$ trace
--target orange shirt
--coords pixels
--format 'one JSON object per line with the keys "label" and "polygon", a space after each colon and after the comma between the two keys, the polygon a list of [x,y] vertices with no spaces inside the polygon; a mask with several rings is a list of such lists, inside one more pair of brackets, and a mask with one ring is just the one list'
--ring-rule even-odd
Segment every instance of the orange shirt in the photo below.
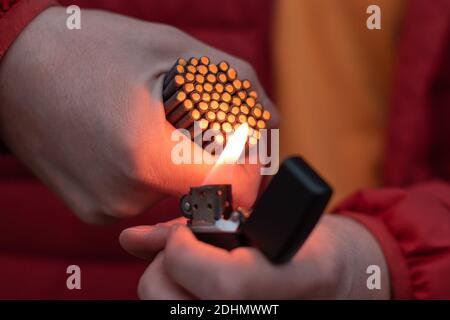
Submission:
{"label": "orange shirt", "polygon": [[[383,158],[385,122],[387,113],[391,74],[406,1],[402,0],[319,0],[311,1],[281,0],[276,2],[275,24],[273,38],[274,42],[276,101],[282,115],[280,133],[282,155],[297,153],[302,155],[312,163],[335,188],[334,202],[362,187],[375,186],[379,185],[381,174],[381,162]],[[381,30],[369,30],[366,26],[366,21],[369,16],[366,12],[367,7],[373,4],[379,5],[381,9]]]}

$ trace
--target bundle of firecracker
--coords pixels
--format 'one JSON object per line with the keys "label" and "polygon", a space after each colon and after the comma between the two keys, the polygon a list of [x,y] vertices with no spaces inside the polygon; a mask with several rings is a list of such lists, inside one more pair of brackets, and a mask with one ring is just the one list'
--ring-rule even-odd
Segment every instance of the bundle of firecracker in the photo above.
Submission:
{"label": "bundle of firecracker", "polygon": [[[191,139],[195,139],[194,123],[201,132],[211,129],[220,134],[214,135],[215,139],[211,143],[219,143],[224,146],[226,142],[226,138],[236,130],[242,124],[248,124],[248,146],[256,145],[261,137],[260,129],[265,129],[271,116],[269,111],[264,109],[263,105],[259,102],[257,92],[253,89],[250,81],[246,79],[238,79],[238,72],[225,61],[221,61],[217,64],[212,63],[208,57],[204,56],[198,58],[193,57],[189,59],[179,58],[166,75],[163,86],[163,101],[167,120],[177,129],[185,129],[189,132]],[[207,147],[204,143],[201,147]]]}

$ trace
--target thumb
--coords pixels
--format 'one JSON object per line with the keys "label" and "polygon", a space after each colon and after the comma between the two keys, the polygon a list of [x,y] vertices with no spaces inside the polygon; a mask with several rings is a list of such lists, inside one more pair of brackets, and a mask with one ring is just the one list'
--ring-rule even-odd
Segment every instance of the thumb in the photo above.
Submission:
{"label": "thumb", "polygon": [[142,259],[151,261],[160,251],[164,249],[169,233],[170,227],[173,225],[182,224],[186,224],[186,219],[181,217],[165,223],[161,223],[153,226],[138,226],[129,228],[122,231],[119,237],[119,241],[124,250],[137,257]]}

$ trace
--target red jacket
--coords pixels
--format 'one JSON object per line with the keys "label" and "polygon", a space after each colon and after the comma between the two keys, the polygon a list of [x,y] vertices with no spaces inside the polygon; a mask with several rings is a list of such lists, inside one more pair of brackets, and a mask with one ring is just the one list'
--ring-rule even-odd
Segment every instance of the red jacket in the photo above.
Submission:
{"label": "red jacket", "polygon": [[[385,172],[386,182],[391,188],[361,191],[343,202],[335,211],[350,216],[364,224],[379,241],[388,263],[394,298],[450,298],[450,40],[450,9],[448,0],[436,0],[431,4],[425,0],[411,0],[398,61],[397,76],[393,92]],[[0,156],[0,209],[1,219],[0,246],[0,298],[135,298],[138,279],[146,265],[124,254],[117,243],[118,234],[126,226],[153,222],[169,218],[168,212],[178,215],[175,202],[169,199],[142,216],[111,226],[92,226],[81,223],[64,205],[60,200],[30,174],[11,156]],[[132,3],[117,0],[65,1],[60,1],[63,5],[78,4],[83,8],[94,7],[129,15],[146,20],[167,23],[183,29],[202,40],[251,62],[266,88],[270,88],[270,63],[268,38],[272,0],[239,0],[217,1],[217,5],[198,0],[187,1],[181,0],[151,1],[137,0]],[[0,0],[0,45],[0,58],[29,21],[42,10],[52,4],[52,0]],[[69,291],[66,287],[66,266],[77,263],[82,268],[82,290]],[[223,47],[224,43],[232,42],[231,46]],[[214,10],[220,4],[223,10]]]}

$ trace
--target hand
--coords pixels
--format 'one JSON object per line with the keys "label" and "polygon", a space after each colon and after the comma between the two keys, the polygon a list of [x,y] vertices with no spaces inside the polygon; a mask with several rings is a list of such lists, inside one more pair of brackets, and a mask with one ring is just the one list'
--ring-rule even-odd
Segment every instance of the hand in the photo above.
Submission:
{"label": "hand", "polygon": [[[120,237],[121,244],[130,253],[142,258],[152,261],[139,281],[138,295],[143,299],[339,299],[389,299],[389,284],[386,266],[383,255],[377,243],[365,228],[347,218],[326,215],[318,225],[300,251],[288,263],[281,265],[273,265],[255,248],[238,248],[229,252],[197,240],[181,219],[167,224],[131,228],[123,231]],[[366,283],[367,278],[366,267],[372,264],[380,265],[381,271],[381,290],[368,290]]]}
{"label": "hand", "polygon": [[[240,75],[252,81],[269,109],[270,103],[251,68],[247,63],[212,48],[169,26],[144,22],[122,16],[99,11],[83,10],[81,30],[68,30],[65,25],[67,16],[63,8],[46,9],[24,30],[5,56],[0,67],[0,125],[1,137],[14,153],[39,177],[59,194],[82,219],[89,222],[100,222],[114,218],[133,216],[152,205],[164,195],[186,193],[191,185],[200,185],[212,167],[208,165],[175,165],[170,161],[171,149],[176,144],[169,139],[174,128],[165,119],[161,99],[163,77],[178,57],[209,55],[213,61],[227,60],[239,71]],[[238,165],[232,179],[234,195],[238,205],[250,207],[255,198],[260,178],[258,166]]]}

